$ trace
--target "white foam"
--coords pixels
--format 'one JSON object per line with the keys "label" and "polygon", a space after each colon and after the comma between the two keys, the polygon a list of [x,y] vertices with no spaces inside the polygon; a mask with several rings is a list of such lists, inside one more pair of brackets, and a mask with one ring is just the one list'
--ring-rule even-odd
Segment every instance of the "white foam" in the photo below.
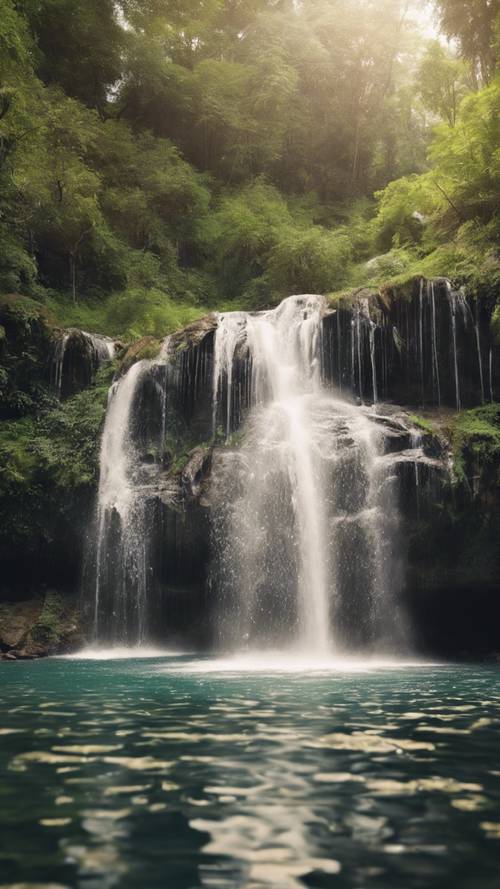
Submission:
{"label": "white foam", "polygon": [[156,658],[177,657],[182,652],[149,646],[113,646],[109,647],[99,646],[92,646],[71,654],[60,656],[65,659],[76,660],[126,660]]}
{"label": "white foam", "polygon": [[315,657],[293,652],[276,652],[258,651],[224,657],[204,658],[180,662],[174,661],[161,666],[166,672],[215,674],[220,673],[238,674],[275,673],[305,674],[312,673],[325,675],[335,673],[371,673],[384,670],[400,671],[412,668],[424,668],[444,666],[446,664],[416,659],[399,659],[395,657],[347,657]]}

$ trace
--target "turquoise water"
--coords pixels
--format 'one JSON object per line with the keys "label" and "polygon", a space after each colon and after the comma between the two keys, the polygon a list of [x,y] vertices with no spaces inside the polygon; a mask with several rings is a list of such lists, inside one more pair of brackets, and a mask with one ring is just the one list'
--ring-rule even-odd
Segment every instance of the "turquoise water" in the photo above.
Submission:
{"label": "turquoise water", "polygon": [[493,889],[500,884],[500,669],[496,667],[433,666],[330,670],[294,673],[289,668],[249,672],[245,665],[172,657],[143,660],[85,661],[59,659],[0,665],[0,885],[30,884],[97,889],[174,889],[244,887],[331,887],[341,889]]}

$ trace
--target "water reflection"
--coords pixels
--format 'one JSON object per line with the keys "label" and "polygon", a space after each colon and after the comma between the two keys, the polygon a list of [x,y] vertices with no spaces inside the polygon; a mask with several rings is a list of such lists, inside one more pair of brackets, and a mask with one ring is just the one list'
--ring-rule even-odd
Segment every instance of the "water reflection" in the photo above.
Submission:
{"label": "water reflection", "polygon": [[498,730],[500,723],[500,671],[496,668],[374,665],[361,671],[323,666],[310,674],[279,667],[252,673],[240,664],[178,658],[112,661],[54,661],[0,666],[2,721],[0,736],[0,868],[2,888],[14,884],[102,889],[225,887],[331,887],[342,889],[418,889],[423,886],[486,889],[495,885],[500,849],[500,772],[497,767]]}

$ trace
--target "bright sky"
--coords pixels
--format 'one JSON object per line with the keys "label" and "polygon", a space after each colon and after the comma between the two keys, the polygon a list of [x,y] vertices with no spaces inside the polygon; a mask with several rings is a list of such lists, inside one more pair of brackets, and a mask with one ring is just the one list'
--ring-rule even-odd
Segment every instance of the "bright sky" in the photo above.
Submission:
{"label": "bright sky", "polygon": [[412,17],[418,24],[423,34],[431,38],[439,36],[439,24],[435,13],[433,4],[424,0],[413,0],[411,5],[412,13]]}

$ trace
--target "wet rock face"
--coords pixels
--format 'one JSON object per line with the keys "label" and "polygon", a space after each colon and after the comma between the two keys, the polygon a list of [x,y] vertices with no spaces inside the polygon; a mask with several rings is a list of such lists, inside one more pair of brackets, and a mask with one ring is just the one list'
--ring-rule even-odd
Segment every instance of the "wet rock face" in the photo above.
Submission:
{"label": "wet rock face", "polygon": [[474,406],[494,399],[496,389],[500,382],[498,348],[492,338],[490,325],[494,299],[488,295],[474,298],[442,279],[427,281],[417,279],[408,293],[401,295],[390,291],[379,293],[364,291],[354,295],[351,301],[343,300],[324,318],[323,371],[325,378],[341,389],[365,401],[392,401],[396,403],[429,406],[449,405],[455,407]]}
{"label": "wet rock face", "polygon": [[181,483],[184,494],[193,499],[198,498],[202,491],[203,485],[210,473],[212,457],[212,452],[204,447],[197,447],[189,454],[189,461],[181,473]]}
{"label": "wet rock face", "polygon": [[161,342],[153,336],[145,336],[126,348],[121,359],[119,369],[120,374],[125,374],[135,362],[145,359],[153,359],[157,357],[161,347]]}
{"label": "wet rock face", "polygon": [[[138,359],[126,376],[117,378],[111,400],[116,399],[117,422],[109,415],[103,437],[121,467],[122,479],[117,497],[99,507],[96,525],[90,535],[89,557],[84,580],[84,601],[89,624],[98,624],[100,639],[112,642],[137,643],[139,626],[144,626],[144,637],[160,642],[181,640],[202,647],[207,639],[205,592],[210,535],[207,511],[203,504],[204,485],[210,470],[211,451],[208,446],[194,443],[210,437],[210,398],[206,404],[211,368],[207,343],[180,348],[175,352],[171,344],[168,362],[162,352],[157,359]],[[98,607],[96,601],[96,584],[99,589]],[[115,468],[105,463],[111,473]],[[187,389],[190,398],[183,398]],[[142,603],[139,617],[138,603]]]}
{"label": "wet rock face", "polygon": [[[440,636],[431,628],[440,625],[440,604],[457,596],[456,616],[463,612],[461,597],[471,575],[465,564],[471,540],[484,539],[484,528],[466,523],[471,508],[470,497],[454,483],[448,444],[445,437],[416,427],[407,410],[380,402],[384,393],[398,396],[401,402],[420,404],[420,396],[453,404],[458,379],[461,399],[482,399],[475,325],[469,313],[462,329],[456,316],[453,336],[450,292],[446,282],[435,282],[433,291],[418,287],[412,298],[400,303],[395,299],[364,296],[358,311],[346,306],[323,318],[323,376],[353,400],[360,391],[366,404],[373,399],[373,373],[377,376],[377,408],[359,405],[379,430],[388,481],[397,490],[401,524],[398,542],[400,562],[406,561],[406,580],[401,579],[400,594],[407,607],[420,649],[434,654]],[[212,589],[213,537],[217,506],[214,500],[214,477],[236,442],[239,429],[248,412],[249,380],[252,370],[244,337],[235,344],[231,377],[221,374],[214,421],[214,318],[208,317],[169,338],[168,360],[150,359],[135,393],[131,429],[137,457],[131,479],[144,503],[143,524],[147,541],[143,582],[149,606],[148,621],[156,641],[178,641],[199,646],[209,645],[213,637],[214,594]],[[482,589],[491,584],[496,572],[493,563],[487,570],[474,569]],[[222,438],[225,429],[230,439],[212,455],[213,433]],[[333,323],[334,343],[327,334],[335,316],[340,322],[340,350],[334,351],[339,332]],[[483,373],[487,335],[479,326]],[[472,358],[466,353],[471,341],[459,339],[474,334]],[[459,617],[450,650],[457,650]],[[441,351],[435,363],[434,335]],[[353,447],[346,432],[342,447]],[[340,363],[340,375],[335,378],[335,360]],[[351,623],[356,615],[343,614],[343,619]],[[114,535],[120,534],[118,516]],[[232,452],[237,463],[238,449]]]}
{"label": "wet rock face", "polygon": [[[349,400],[359,399],[361,409],[378,428],[383,443],[381,459],[387,462],[389,478],[396,478],[402,526],[398,545],[406,560],[406,579],[401,591],[420,650],[435,654],[500,648],[500,550],[499,467],[485,462],[476,450],[465,453],[466,479],[456,483],[447,436],[418,429],[406,409],[382,402],[386,397],[401,405],[425,403],[431,415],[439,400],[453,411],[458,387],[461,405],[478,404],[495,390],[498,365],[496,347],[490,341],[488,300],[476,305],[451,296],[446,281],[435,281],[432,290],[417,282],[406,300],[390,294],[362,294],[356,306],[340,305],[323,318],[322,367],[324,382],[340,389]],[[122,370],[143,359],[148,368],[135,392],[130,433],[135,444],[133,483],[144,507],[143,526],[147,541],[144,578],[151,607],[148,618],[153,638],[158,642],[177,641],[203,647],[212,641],[213,594],[210,567],[213,554],[214,478],[221,464],[232,456],[239,461],[238,432],[248,412],[251,363],[244,338],[235,345],[232,379],[222,375],[215,421],[213,396],[215,316],[208,316],[170,337],[168,362],[158,362],[159,341],[143,340],[130,352]],[[71,520],[51,514],[51,503],[46,503],[50,542],[32,541],[37,563],[20,548],[2,554],[4,573],[0,581],[0,599],[36,592],[39,579],[60,589],[78,587],[84,540],[92,517],[92,500],[87,497]],[[0,647],[5,656],[33,656],[56,650],[40,625],[41,603],[35,598],[26,611],[13,609],[9,627],[2,631],[0,614]],[[62,359],[60,381],[62,399],[89,383],[100,359],[84,332],[69,330]],[[53,334],[35,323],[34,337],[40,348],[39,376],[45,372]],[[120,538],[120,525],[117,515],[112,522],[111,549]],[[80,631],[68,631],[60,645],[73,645]],[[12,348],[14,332],[7,326],[8,343],[0,339],[0,349]],[[220,445],[228,424],[230,439],[214,451],[214,430]],[[95,592],[87,586],[84,595],[88,606]],[[347,430],[341,446],[352,449]],[[377,408],[371,408],[376,380]],[[110,587],[118,575],[110,572]]]}
{"label": "wet rock face", "polygon": [[54,343],[50,361],[49,372],[51,384],[61,399],[66,399],[87,387],[92,383],[96,372],[103,362],[111,361],[116,351],[114,341],[106,337],[87,333],[81,330],[71,328],[59,333]]}

